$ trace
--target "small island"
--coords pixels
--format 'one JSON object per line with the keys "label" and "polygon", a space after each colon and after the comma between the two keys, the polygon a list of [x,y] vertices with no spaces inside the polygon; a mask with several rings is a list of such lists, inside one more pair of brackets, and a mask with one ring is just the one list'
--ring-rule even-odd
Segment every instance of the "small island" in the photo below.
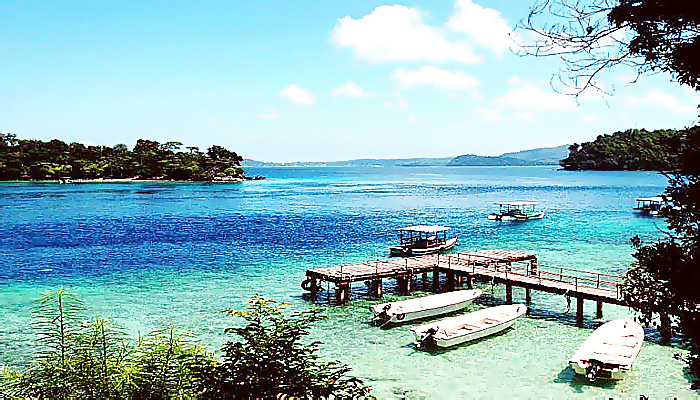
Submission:
{"label": "small island", "polygon": [[56,139],[46,142],[39,140],[18,139],[16,135],[0,133],[0,180],[30,180],[34,181],[47,180],[66,182],[77,180],[84,181],[121,181],[144,180],[197,181],[238,182],[262,177],[249,178],[240,166],[243,158],[236,153],[218,145],[213,145],[204,153],[197,147],[186,147],[183,152],[181,142],[171,142],[161,143],[151,140],[139,139],[131,151],[125,144],[118,144],[112,147],[67,143]]}
{"label": "small island", "polygon": [[569,156],[559,162],[564,170],[634,170],[655,171],[672,170],[679,162],[678,158],[685,146],[686,138],[685,131],[672,129],[648,131],[644,129],[630,129],[598,136],[595,141],[578,144],[574,144],[569,147]]}

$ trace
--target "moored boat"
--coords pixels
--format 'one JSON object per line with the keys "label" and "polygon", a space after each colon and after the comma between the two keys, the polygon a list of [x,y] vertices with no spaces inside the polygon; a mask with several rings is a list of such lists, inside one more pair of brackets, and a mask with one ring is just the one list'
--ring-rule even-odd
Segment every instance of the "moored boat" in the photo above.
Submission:
{"label": "moored boat", "polygon": [[618,380],[622,378],[630,371],[635,360],[640,351],[644,341],[644,332],[642,327],[637,323],[629,319],[618,319],[606,323],[597,328],[580,346],[570,359],[569,363],[575,372],[580,375],[585,375],[588,380],[592,382],[599,378]]}
{"label": "moored boat", "polygon": [[461,290],[395,302],[379,304],[370,306],[370,310],[374,312],[374,319],[377,319],[384,324],[389,323],[398,323],[436,316],[460,310],[466,308],[471,302],[483,293],[479,288],[474,290]]}
{"label": "moored boat", "polygon": [[655,196],[653,197],[644,197],[636,198],[637,205],[634,209],[635,212],[645,216],[660,216],[660,212],[663,207],[668,203],[668,199],[663,196]]}
{"label": "moored boat", "polygon": [[390,254],[393,256],[406,256],[421,255],[445,251],[450,249],[457,244],[458,235],[456,234],[451,238],[447,238],[447,232],[451,228],[437,225],[418,225],[396,229],[399,233],[400,245],[390,247]]}
{"label": "moored boat", "polygon": [[538,202],[530,201],[514,201],[510,202],[500,202],[495,204],[499,206],[499,211],[496,213],[492,213],[488,215],[488,219],[492,220],[505,221],[540,219],[544,218],[547,208],[539,210],[536,209]]}
{"label": "moored boat", "polygon": [[449,347],[482,338],[502,331],[512,326],[515,320],[527,312],[527,307],[521,303],[512,305],[504,305],[482,309],[471,313],[412,328],[414,334],[417,340],[416,345],[421,346],[428,344],[434,344],[440,347]]}

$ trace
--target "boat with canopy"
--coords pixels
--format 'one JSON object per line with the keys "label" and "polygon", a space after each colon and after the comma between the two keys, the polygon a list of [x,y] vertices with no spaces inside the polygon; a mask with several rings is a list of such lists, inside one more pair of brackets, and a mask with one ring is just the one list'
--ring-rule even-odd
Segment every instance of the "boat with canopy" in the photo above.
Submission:
{"label": "boat with canopy", "polygon": [[434,225],[418,225],[396,229],[399,232],[400,246],[391,246],[390,251],[391,256],[404,256],[421,255],[445,251],[457,244],[458,235],[456,234],[451,238],[447,238],[447,233],[450,229],[449,227]]}
{"label": "boat with canopy", "polygon": [[492,213],[488,215],[488,219],[493,220],[504,221],[527,220],[544,218],[547,208],[539,210],[536,209],[538,202],[532,201],[512,201],[508,202],[499,202],[494,204],[499,205],[499,211],[496,213]]}
{"label": "boat with canopy", "polygon": [[640,197],[635,199],[638,205],[634,208],[635,212],[645,216],[660,216],[660,212],[662,208],[666,205],[667,201],[666,197],[658,196],[652,197]]}

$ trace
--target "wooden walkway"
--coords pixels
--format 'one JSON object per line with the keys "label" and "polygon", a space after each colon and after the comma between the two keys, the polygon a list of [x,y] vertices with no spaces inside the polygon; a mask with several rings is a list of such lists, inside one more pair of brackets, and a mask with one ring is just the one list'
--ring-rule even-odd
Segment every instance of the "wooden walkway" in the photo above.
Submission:
{"label": "wooden walkway", "polygon": [[428,273],[432,273],[433,289],[439,291],[440,275],[445,275],[444,280],[448,290],[466,283],[471,288],[473,279],[492,281],[506,285],[506,302],[512,303],[512,286],[522,287],[526,289],[526,303],[530,303],[532,290],[558,294],[577,298],[577,316],[581,324],[583,317],[583,300],[592,300],[597,302],[597,317],[602,317],[602,303],[625,305],[621,292],[624,276],[551,266],[538,264],[536,255],[510,250],[482,250],[473,252],[428,255],[408,258],[394,258],[341,266],[311,269],[306,272],[307,279],[301,284],[305,289],[315,292],[319,290],[322,282],[335,283],[339,303],[349,300],[351,282],[368,281],[372,296],[382,297],[382,279],[396,279],[400,292],[407,294],[411,291],[411,284],[413,275],[422,274],[425,281]]}

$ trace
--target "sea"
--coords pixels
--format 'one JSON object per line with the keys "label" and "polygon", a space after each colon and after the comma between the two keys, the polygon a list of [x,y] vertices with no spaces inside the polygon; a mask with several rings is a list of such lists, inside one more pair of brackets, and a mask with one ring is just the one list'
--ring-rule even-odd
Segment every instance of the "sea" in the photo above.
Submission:
{"label": "sea", "polygon": [[[315,300],[299,287],[307,269],[387,258],[390,246],[398,243],[396,228],[417,224],[441,224],[459,235],[458,252],[488,249],[511,249],[535,254],[543,264],[624,275],[633,260],[630,238],[637,235],[648,244],[666,235],[664,219],[637,216],[633,211],[635,197],[661,194],[667,179],[653,172],[561,171],[554,167],[376,167],[248,167],[247,174],[266,176],[265,180],[229,184],[160,182],[79,184],[0,183],[0,365],[26,366],[35,347],[31,316],[32,300],[48,289],[66,287],[80,296],[90,313],[114,319],[133,337],[173,324],[191,331],[213,352],[231,338],[223,330],[241,322],[220,312],[225,309],[243,309],[254,294],[288,304],[289,313],[319,307],[329,319],[315,324],[307,340],[320,340],[322,357],[351,366],[350,375],[362,379],[379,399],[641,398],[698,398],[682,359],[687,353],[678,340],[668,347],[660,344],[656,327],[646,327],[646,341],[630,375],[621,381],[590,384],[573,373],[566,361],[593,329],[608,320],[635,316],[629,308],[605,305],[603,319],[595,319],[595,303],[586,301],[584,327],[576,327],[575,308],[564,296],[534,292],[531,313],[502,334],[441,351],[417,350],[409,324],[384,329],[370,324],[369,305],[406,298],[398,295],[393,281],[387,280],[382,300],[369,298],[365,284],[354,284],[350,303],[336,305],[332,286],[326,286]],[[549,208],[545,219],[512,223],[487,220],[487,214],[497,209],[494,202],[527,199]],[[485,295],[469,307],[469,311],[504,303],[505,287],[478,282]],[[418,281],[412,297],[429,295],[428,287]],[[514,302],[524,302],[524,289],[514,288]]]}

